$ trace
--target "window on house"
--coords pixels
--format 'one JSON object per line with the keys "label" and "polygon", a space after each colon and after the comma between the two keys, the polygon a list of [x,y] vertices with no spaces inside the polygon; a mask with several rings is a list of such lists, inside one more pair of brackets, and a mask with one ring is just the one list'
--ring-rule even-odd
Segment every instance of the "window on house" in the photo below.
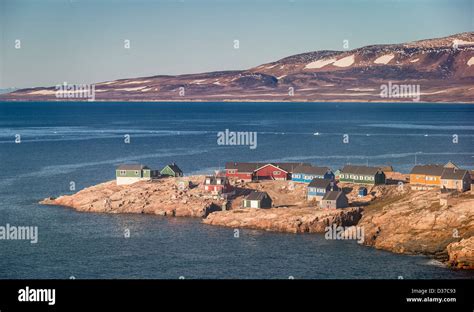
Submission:
{"label": "window on house", "polygon": [[125,170],[121,170],[120,173],[120,175],[124,175],[122,176],[126,175],[126,171]]}
{"label": "window on house", "polygon": [[274,171],[273,174],[276,175],[280,175],[281,173],[281,171]]}

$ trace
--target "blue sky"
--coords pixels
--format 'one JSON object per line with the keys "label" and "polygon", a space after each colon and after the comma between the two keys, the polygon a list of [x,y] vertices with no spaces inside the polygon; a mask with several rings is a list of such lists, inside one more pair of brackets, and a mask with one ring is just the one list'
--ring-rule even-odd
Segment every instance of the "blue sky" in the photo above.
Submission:
{"label": "blue sky", "polygon": [[[473,30],[473,0],[313,0],[146,0],[0,0],[0,88],[17,87],[49,86],[64,82],[73,83],[91,83],[115,79],[163,74],[193,73],[220,70],[244,69],[291,55],[316,50],[343,50],[343,40],[349,40],[350,49],[373,44],[402,42],[444,36]],[[15,49],[15,40],[21,40],[21,49]],[[124,40],[130,40],[130,49],[124,49]],[[234,40],[240,40],[239,49],[234,49]]]}

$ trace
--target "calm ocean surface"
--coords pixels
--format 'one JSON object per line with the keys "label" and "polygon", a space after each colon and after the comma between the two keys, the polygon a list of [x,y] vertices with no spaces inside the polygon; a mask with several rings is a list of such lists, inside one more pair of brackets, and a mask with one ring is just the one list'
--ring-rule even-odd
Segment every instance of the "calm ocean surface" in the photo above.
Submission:
{"label": "calm ocean surface", "polygon": [[[225,161],[304,161],[337,169],[346,164],[393,165],[397,171],[408,172],[415,162],[415,154],[419,163],[444,163],[450,160],[465,168],[474,169],[474,105],[318,103],[305,104],[289,103],[0,103],[0,224],[39,226],[39,242],[31,245],[29,241],[0,241],[0,278],[180,278],[301,278],[433,278],[473,278],[472,273],[451,271],[426,257],[398,255],[361,246],[352,241],[329,241],[319,234],[292,235],[241,229],[240,238],[234,238],[233,229],[207,226],[196,219],[133,215],[115,215],[80,213],[67,208],[39,206],[37,202],[46,197],[73,193],[68,189],[72,180],[78,190],[114,178],[114,167],[120,163],[139,162],[157,168],[174,161],[188,174],[209,172],[224,167]],[[216,142],[216,133],[227,129],[234,131],[258,131],[257,149],[244,146],[219,146]],[[124,239],[124,229],[131,229],[131,238]],[[343,144],[343,134],[349,134],[349,144]],[[16,134],[21,135],[21,144],[14,144]],[[123,137],[130,134],[131,144],[125,144]],[[458,135],[459,143],[453,144],[453,135]]]}

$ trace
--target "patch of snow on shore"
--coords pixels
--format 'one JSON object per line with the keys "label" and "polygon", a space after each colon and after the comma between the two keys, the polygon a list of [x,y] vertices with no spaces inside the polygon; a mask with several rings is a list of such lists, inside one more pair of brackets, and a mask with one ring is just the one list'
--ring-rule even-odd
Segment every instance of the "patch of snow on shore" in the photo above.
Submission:
{"label": "patch of snow on shore", "polygon": [[417,59],[410,60],[410,63],[414,63],[419,61],[419,58],[415,58]]}

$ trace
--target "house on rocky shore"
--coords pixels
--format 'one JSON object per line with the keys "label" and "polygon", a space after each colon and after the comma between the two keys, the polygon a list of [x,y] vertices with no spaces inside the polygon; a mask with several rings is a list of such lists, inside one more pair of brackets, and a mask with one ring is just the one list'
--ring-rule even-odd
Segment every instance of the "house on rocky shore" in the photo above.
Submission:
{"label": "house on rocky shore", "polygon": [[243,199],[243,207],[246,208],[271,208],[272,206],[272,200],[270,196],[265,192],[253,191]]}
{"label": "house on rocky shore", "polygon": [[263,163],[241,162],[227,162],[225,166],[226,177],[247,181],[260,180],[290,180],[295,168],[302,165],[311,166],[309,163]]}
{"label": "house on rocky shore", "polygon": [[343,191],[328,191],[324,196],[321,201],[320,206],[322,208],[331,209],[344,208],[348,207],[348,199],[344,193]]}
{"label": "house on rocky shore", "polygon": [[410,183],[413,190],[423,190],[435,188],[441,188],[451,190],[456,190],[462,192],[469,190],[472,180],[469,171],[460,168],[451,161],[444,165],[437,164],[421,165],[414,166],[410,173]]}
{"label": "house on rocky shore", "polygon": [[319,204],[322,199],[327,192],[332,191],[337,191],[339,190],[335,182],[335,181],[330,180],[326,179],[314,178],[309,184],[307,188],[307,200],[310,201],[315,200]]}
{"label": "house on rocky shore", "polygon": [[183,171],[175,164],[177,163],[171,163],[173,164],[166,165],[160,172],[161,176],[166,177],[182,177],[183,175]]}
{"label": "house on rocky shore", "polygon": [[318,167],[310,165],[300,165],[295,168],[291,176],[291,180],[296,182],[309,183],[315,178],[320,179],[334,180],[335,176],[331,169],[327,167]]}
{"label": "house on rocky shore", "polygon": [[126,185],[141,181],[148,181],[153,178],[158,177],[158,171],[152,170],[148,167],[144,165],[138,164],[124,164],[116,167],[116,181],[117,185]]}
{"label": "house on rocky shore", "polygon": [[443,172],[441,176],[441,183],[442,187],[451,190],[455,190],[463,192],[470,190],[472,181],[471,180],[471,176],[468,170],[452,168],[446,168]]}
{"label": "house on rocky shore", "polygon": [[215,176],[206,176],[203,182],[203,189],[204,191],[213,195],[219,195],[231,193],[233,192],[233,188],[229,181],[228,177],[222,176],[217,175]]}
{"label": "house on rocky shore", "polygon": [[362,186],[358,188],[358,197],[363,197],[367,196],[368,192],[367,188],[366,187],[362,187]]}
{"label": "house on rocky shore", "polygon": [[358,183],[359,184],[376,185],[385,184],[386,176],[382,169],[378,167],[374,167],[353,165],[346,165],[340,170],[338,178],[340,182]]}

